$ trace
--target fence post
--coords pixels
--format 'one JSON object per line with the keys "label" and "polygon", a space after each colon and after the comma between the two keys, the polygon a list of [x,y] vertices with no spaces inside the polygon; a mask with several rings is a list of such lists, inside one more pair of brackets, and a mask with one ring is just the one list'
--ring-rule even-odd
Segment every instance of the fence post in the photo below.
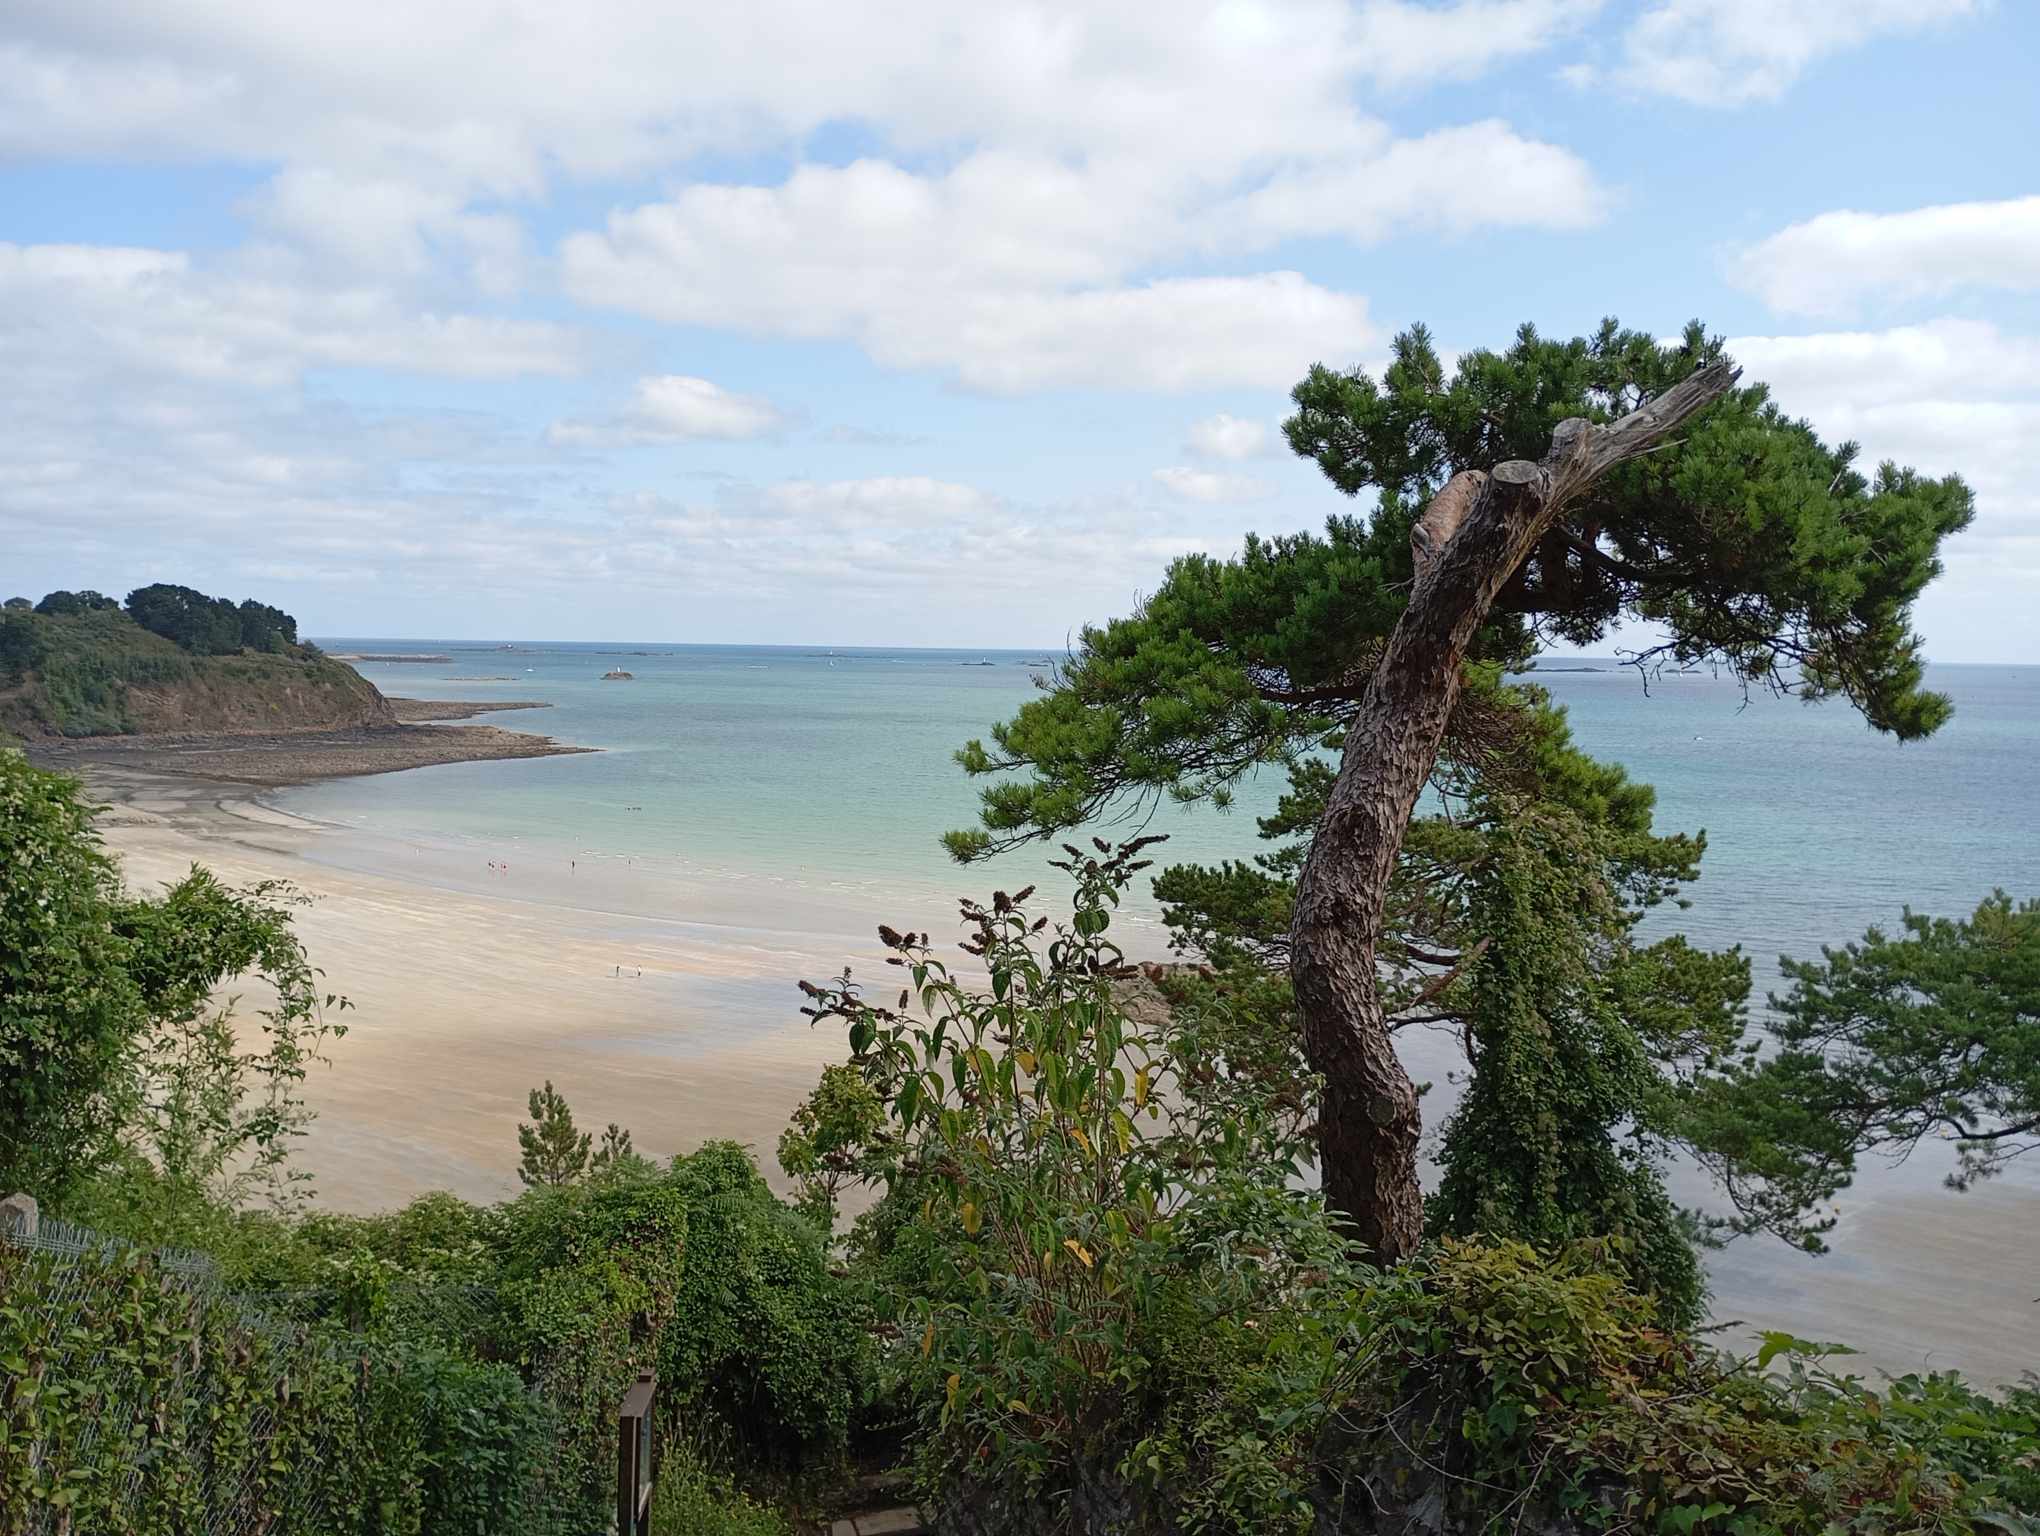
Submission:
{"label": "fence post", "polygon": [[0,1201],[0,1234],[11,1235],[24,1240],[32,1240],[37,1237],[39,1228],[39,1209],[37,1201],[27,1193],[17,1193]]}
{"label": "fence post", "polygon": [[620,1536],[649,1536],[653,1470],[652,1407],[656,1384],[655,1373],[645,1370],[624,1397],[618,1411],[618,1451],[617,1530]]}

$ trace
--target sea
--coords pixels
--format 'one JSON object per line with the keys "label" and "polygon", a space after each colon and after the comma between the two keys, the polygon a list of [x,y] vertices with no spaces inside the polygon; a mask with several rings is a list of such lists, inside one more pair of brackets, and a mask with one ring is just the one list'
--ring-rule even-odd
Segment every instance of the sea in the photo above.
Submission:
{"label": "sea", "polygon": [[[1030,699],[1058,661],[1057,652],[328,638],[319,643],[339,653],[443,655],[448,661],[358,663],[383,692],[420,699],[530,699],[551,707],[481,718],[601,750],[583,755],[451,765],[276,791],[276,808],[351,832],[316,856],[378,869],[404,848],[407,872],[478,890],[498,889],[496,866],[614,870],[630,878],[601,888],[649,914],[712,920],[720,905],[795,927],[869,931],[879,921],[943,932],[958,898],[1042,881],[1048,901],[1064,887],[1045,868],[1053,848],[1028,847],[964,869],[937,844],[943,830],[973,825],[978,791],[952,755]],[[1759,1020],[1781,955],[1810,958],[1875,926],[1896,931],[1905,911],[1964,916],[1994,890],[2040,899],[2040,666],[1930,666],[1928,683],[1953,697],[1954,719],[1930,740],[1903,744],[1872,730],[1843,700],[1807,705],[1707,671],[1646,676],[1612,658],[1546,658],[1534,677],[1567,712],[1578,744],[1656,788],[1659,830],[1706,831],[1708,851],[1686,906],[1652,914],[1649,935],[1678,931],[1710,949],[1738,945],[1752,958]],[[1283,787],[1276,773],[1243,787],[1232,809],[1131,804],[1085,837],[1165,833],[1160,859],[1213,861],[1259,851],[1255,822]],[[1719,1288],[1800,1318],[1821,1309],[1806,1263],[1869,1283],[1892,1254],[1873,1248],[1814,1260],[1748,1239],[1712,1263]],[[1904,1162],[1866,1167],[1848,1209],[1938,1211],[1937,1202],[1977,1198],[1942,1191],[1952,1149],[1932,1145]],[[2032,1364],[2040,1365],[2040,1165],[2037,1156],[2003,1176],[1989,1199],[2022,1194],[2004,1262],[2031,1271],[2032,1307],[2013,1318]],[[1131,891],[1116,932],[1130,954],[1163,958],[1167,939],[1150,893]],[[1411,1071],[1450,1094],[1456,1061],[1442,1042],[1409,1041]],[[757,998],[761,1031],[794,1005],[792,992]],[[1674,1178],[1677,1195],[1706,1204],[1705,1180],[1688,1168]]]}
{"label": "sea", "polygon": [[[1058,661],[1055,652],[451,641],[348,637],[320,641],[336,653],[448,655],[450,662],[358,663],[383,692],[419,699],[530,699],[550,708],[483,715],[485,722],[602,750],[587,755],[451,765],[286,790],[275,803],[298,814],[435,846],[482,868],[493,858],[617,860],[706,889],[727,882],[868,907],[875,922],[918,907],[945,914],[953,898],[1034,881],[1056,849],[1026,847],[979,866],[959,869],[937,844],[942,830],[974,825],[979,783],[962,774],[952,754],[1025,704]],[[1779,953],[1809,957],[1913,909],[1938,915],[1966,913],[1995,888],[2040,897],[2040,666],[1933,666],[1928,682],[1954,699],[1954,719],[1931,739],[1905,744],[1871,730],[1844,701],[1808,705],[1705,672],[1646,677],[1612,659],[1549,660],[1534,677],[1567,712],[1579,745],[1656,788],[1660,830],[1706,831],[1709,846],[1687,909],[1657,920],[1712,948],[1741,943],[1768,984]],[[1132,804],[1079,839],[1166,833],[1159,858],[1209,860],[1257,852],[1256,818],[1271,809],[1283,778],[1272,772],[1243,788],[1230,810]],[[1129,948],[1160,938],[1153,903],[1137,890],[1128,903]]]}

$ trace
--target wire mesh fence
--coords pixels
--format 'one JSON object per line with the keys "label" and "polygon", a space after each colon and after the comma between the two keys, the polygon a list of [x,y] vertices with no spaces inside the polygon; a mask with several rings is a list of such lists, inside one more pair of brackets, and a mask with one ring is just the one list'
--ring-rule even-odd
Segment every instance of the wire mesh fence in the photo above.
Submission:
{"label": "wire mesh fence", "polygon": [[323,1289],[259,1293],[234,1289],[205,1254],[138,1246],[59,1220],[0,1224],[0,1536],[76,1536],[91,1530],[212,1536],[276,1536],[341,1529],[434,1530],[420,1511],[459,1512],[465,1527],[547,1536],[590,1528],[580,1512],[573,1447],[546,1392],[481,1359],[473,1347],[496,1322],[501,1301],[488,1286],[407,1281],[389,1288],[374,1341],[352,1330],[345,1296]]}
{"label": "wire mesh fence", "polygon": [[185,1528],[211,1536],[256,1536],[290,1508],[293,1490],[272,1465],[286,1415],[292,1451],[317,1458],[336,1427],[291,1412],[291,1377],[303,1372],[312,1340],[305,1326],[247,1307],[224,1287],[216,1269],[203,1255],[168,1249],[147,1250],[62,1221],[47,1219],[0,1233],[0,1367],[8,1381],[5,1441],[0,1443],[8,1536],[60,1536],[79,1528],[85,1515],[111,1529],[150,1529],[174,1512]]}

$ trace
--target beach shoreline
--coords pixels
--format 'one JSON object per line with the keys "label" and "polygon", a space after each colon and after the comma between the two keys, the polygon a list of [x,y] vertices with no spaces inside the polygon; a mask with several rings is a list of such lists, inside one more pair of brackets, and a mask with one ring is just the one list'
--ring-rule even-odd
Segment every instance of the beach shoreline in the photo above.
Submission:
{"label": "beach shoreline", "polygon": [[[617,857],[574,860],[510,844],[503,858],[480,846],[415,846],[369,829],[320,823],[279,807],[265,788],[126,763],[86,763],[87,788],[108,806],[97,823],[133,889],[156,889],[201,863],[235,885],[282,878],[313,899],[297,920],[311,960],[353,1005],[340,1019],[349,1029],[305,1087],[318,1118],[296,1154],[328,1208],[388,1210],[437,1188],[483,1202],[517,1194],[515,1133],[529,1090],[549,1081],[564,1092],[586,1130],[618,1122],[646,1154],[663,1158],[720,1138],[746,1145],[775,1189],[786,1190],[773,1154],[780,1132],[825,1065],[846,1059],[845,1041],[799,1017],[795,981],[877,967],[869,909],[755,885],[649,881]],[[1845,1194],[1832,1253],[1817,1259],[1757,1238],[1705,1255],[1724,1346],[1745,1347],[1763,1328],[1846,1342],[1861,1352],[1840,1365],[1868,1373],[1955,1368],[1983,1383],[2014,1381],[2040,1354],[2040,1316],[2031,1281],[2040,1252],[2027,1219],[2033,1192],[2022,1179],[1993,1183],[1956,1196],[1925,1181],[1875,1181]],[[1420,1077],[1441,1078],[1443,1064],[1412,1064]],[[1963,1276],[1957,1305],[1946,1291],[1950,1272]]]}
{"label": "beach shoreline", "polygon": [[[97,759],[81,765],[88,793],[105,806],[95,823],[133,891],[157,890],[201,864],[235,886],[282,879],[309,899],[295,923],[325,986],[351,1003],[332,1018],[347,1028],[304,1087],[317,1118],[294,1154],[328,1208],[351,1211],[392,1209],[435,1189],[486,1202],[516,1194],[517,1130],[529,1091],[550,1080],[590,1129],[619,1122],[649,1156],[689,1152],[710,1138],[746,1144],[776,1188],[783,1185],[773,1154],[780,1132],[825,1065],[846,1055],[842,1038],[800,1018],[794,979],[840,970],[846,946],[873,947],[850,934],[780,931],[768,909],[649,917],[552,899],[561,882],[502,867],[502,891],[473,891],[318,861],[321,846],[351,834],[268,805],[263,787]],[[240,988],[239,1017],[253,1020],[262,1003],[256,988]]]}

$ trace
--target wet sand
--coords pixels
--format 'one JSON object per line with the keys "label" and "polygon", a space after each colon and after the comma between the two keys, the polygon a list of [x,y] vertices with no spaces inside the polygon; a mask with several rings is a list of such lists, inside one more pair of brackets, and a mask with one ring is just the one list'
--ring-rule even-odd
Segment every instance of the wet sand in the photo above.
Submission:
{"label": "wet sand", "polygon": [[297,921],[313,963],[353,1006],[338,1016],[348,1029],[306,1087],[318,1118],[297,1154],[325,1204],[347,1210],[385,1209],[437,1188],[485,1201],[516,1193],[517,1131],[529,1089],[551,1079],[589,1130],[618,1121],[646,1154],[663,1157],[720,1137],[747,1143],[777,1185],[774,1146],[792,1111],[827,1063],[844,1057],[842,1038],[799,1017],[795,979],[839,971],[846,955],[876,948],[847,917],[843,933],[783,932],[770,910],[736,913],[720,898],[710,920],[646,918],[548,899],[559,881],[512,870],[498,896],[315,864],[307,855],[344,832],[292,818],[217,784],[95,761],[85,767],[89,788],[110,806],[97,823],[133,889],[156,889],[200,862],[233,883],[284,877],[315,899]]}

